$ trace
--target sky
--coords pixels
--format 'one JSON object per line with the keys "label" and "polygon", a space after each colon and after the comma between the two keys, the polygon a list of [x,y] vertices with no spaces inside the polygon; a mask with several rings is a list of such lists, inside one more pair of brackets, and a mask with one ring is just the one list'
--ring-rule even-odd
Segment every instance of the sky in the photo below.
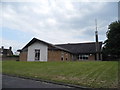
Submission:
{"label": "sky", "polygon": [[25,0],[17,2],[13,1],[13,2],[8,1],[10,0],[0,2],[0,18],[2,22],[0,22],[0,30],[1,28],[0,40],[2,41],[1,46],[4,46],[5,48],[9,48],[9,46],[12,46],[14,52],[17,50],[22,48],[34,37],[52,44],[76,43],[89,42],[94,42],[95,40],[95,19],[97,19],[97,24],[99,37],[99,41],[105,42],[106,38],[106,33],[108,29],[108,25],[112,22],[118,20],[118,3],[116,2],[90,2],[87,0],[89,2],[84,2],[79,0],[40,0],[40,2],[36,2],[32,1],[25,2]]}

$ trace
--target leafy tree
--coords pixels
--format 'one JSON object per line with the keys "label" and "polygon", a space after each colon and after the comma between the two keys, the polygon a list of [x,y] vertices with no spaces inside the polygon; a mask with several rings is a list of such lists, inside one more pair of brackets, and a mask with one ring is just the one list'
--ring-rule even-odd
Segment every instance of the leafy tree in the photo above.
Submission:
{"label": "leafy tree", "polygon": [[116,21],[114,22],[113,22],[109,25],[107,33],[106,32],[107,40],[103,43],[105,44],[103,50],[103,54],[114,56],[117,56],[115,57],[120,58],[120,21]]}

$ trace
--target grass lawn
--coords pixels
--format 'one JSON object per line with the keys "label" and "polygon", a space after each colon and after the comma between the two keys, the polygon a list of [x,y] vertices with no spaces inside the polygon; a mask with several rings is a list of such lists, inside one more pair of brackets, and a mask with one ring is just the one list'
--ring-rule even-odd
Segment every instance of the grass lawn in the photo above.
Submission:
{"label": "grass lawn", "polygon": [[118,86],[118,62],[116,61],[85,61],[77,62],[79,61],[73,62],[26,62],[8,61],[3,61],[2,64],[2,70],[3,74],[8,74],[12,75],[21,76],[29,77],[41,79],[54,81],[58,82],[62,82],[72,84],[74,84],[87,87],[98,88],[117,88]]}

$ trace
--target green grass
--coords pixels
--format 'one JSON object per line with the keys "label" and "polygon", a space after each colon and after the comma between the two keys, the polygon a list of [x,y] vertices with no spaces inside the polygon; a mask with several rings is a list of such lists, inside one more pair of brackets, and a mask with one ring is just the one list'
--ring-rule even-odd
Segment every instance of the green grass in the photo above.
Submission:
{"label": "green grass", "polygon": [[116,61],[91,61],[85,62],[87,61],[77,62],[79,61],[75,62],[25,62],[7,61],[3,61],[2,64],[2,72],[5,74],[15,75],[18,76],[22,76],[36,78],[40,79],[49,80],[53,81],[66,83],[79,85],[82,86],[96,88],[117,88],[118,86],[118,62]]}

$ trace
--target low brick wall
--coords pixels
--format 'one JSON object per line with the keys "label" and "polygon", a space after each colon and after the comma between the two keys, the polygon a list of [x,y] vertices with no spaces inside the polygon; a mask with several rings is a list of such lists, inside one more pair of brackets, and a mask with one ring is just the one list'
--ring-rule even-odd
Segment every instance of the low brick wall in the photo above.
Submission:
{"label": "low brick wall", "polygon": [[2,60],[13,60],[14,61],[19,60],[19,56],[17,57],[13,57],[15,56],[11,57],[2,57]]}

